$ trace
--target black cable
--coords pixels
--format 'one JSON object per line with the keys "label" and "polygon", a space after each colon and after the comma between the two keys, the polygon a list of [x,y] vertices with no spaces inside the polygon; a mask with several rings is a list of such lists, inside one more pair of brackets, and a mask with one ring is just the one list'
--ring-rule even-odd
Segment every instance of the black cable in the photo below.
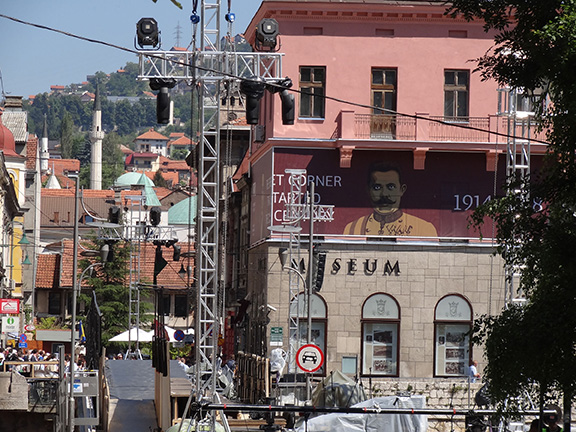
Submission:
{"label": "black cable", "polygon": [[[523,139],[523,137],[488,130],[459,123],[453,123],[426,117],[398,112],[380,107],[347,101],[342,99],[324,95],[323,98],[344,104],[362,108],[377,109],[392,114],[414,119],[424,120],[432,122],[475,131],[483,132],[502,137]],[[85,37],[43,25],[32,23],[0,13],[0,17],[26,25],[54,32],[85,41],[102,45],[139,55],[143,53],[137,50],[124,47],[99,40]],[[223,76],[245,81],[253,81],[248,78],[237,76],[233,74],[220,71],[171,59],[169,61],[173,63],[207,72],[217,73]],[[161,56],[150,53],[146,53],[146,57],[167,60]],[[272,83],[267,83],[268,86],[277,87],[285,90],[285,87]],[[534,142],[548,145],[548,142],[535,139],[530,140]],[[302,91],[293,89],[287,90],[297,93],[302,93]]]}

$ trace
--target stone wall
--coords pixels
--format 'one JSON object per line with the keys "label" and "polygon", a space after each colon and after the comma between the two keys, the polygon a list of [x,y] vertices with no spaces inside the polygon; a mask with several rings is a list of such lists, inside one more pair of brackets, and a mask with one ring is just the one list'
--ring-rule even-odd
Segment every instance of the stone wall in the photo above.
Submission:
{"label": "stone wall", "polygon": [[[422,395],[426,396],[426,408],[433,408],[446,410],[452,408],[460,410],[475,409],[474,397],[477,391],[482,387],[482,383],[470,383],[465,379],[425,379],[392,379],[372,381],[372,393],[370,394],[370,383],[367,379],[362,380],[367,393],[367,397],[388,396],[403,394]],[[429,415],[428,420],[428,430],[440,432],[465,431],[465,420],[463,416],[437,415]]]}

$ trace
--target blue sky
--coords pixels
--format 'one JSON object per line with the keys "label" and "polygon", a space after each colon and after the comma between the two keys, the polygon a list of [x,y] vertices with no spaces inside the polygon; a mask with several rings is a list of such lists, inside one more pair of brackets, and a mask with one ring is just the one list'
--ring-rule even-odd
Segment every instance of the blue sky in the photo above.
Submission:
{"label": "blue sky", "polygon": [[[5,93],[27,97],[49,91],[51,85],[64,85],[85,81],[87,75],[100,71],[108,73],[116,71],[128,62],[137,62],[137,57],[130,53],[88,42],[78,40],[67,36],[25,25],[0,17],[0,68]],[[192,30],[190,19],[193,0],[181,0],[182,10],[173,5],[170,0],[159,0],[155,3],[151,0],[1,0],[0,5],[0,14],[39,24],[82,36],[133,49],[137,21],[143,17],[153,17],[158,21],[162,42],[162,49],[168,50],[175,44],[177,26],[181,26],[181,45],[187,46],[191,38]],[[243,33],[262,0],[231,0],[231,10],[236,16],[233,33]],[[228,0],[221,0],[222,19],[228,8]],[[226,33],[227,27],[225,22],[221,27],[222,35]],[[197,0],[199,14],[201,0]]]}

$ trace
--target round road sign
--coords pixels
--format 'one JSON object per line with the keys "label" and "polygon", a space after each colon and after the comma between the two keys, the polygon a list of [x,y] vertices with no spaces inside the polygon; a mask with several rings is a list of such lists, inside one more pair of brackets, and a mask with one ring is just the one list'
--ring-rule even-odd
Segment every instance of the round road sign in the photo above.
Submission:
{"label": "round road sign", "polygon": [[182,341],[184,339],[185,335],[183,331],[181,330],[176,330],[174,333],[174,339],[177,341]]}
{"label": "round road sign", "polygon": [[324,355],[321,349],[317,346],[313,344],[308,344],[303,346],[297,351],[296,358],[296,362],[298,366],[302,371],[311,373],[316,371],[320,369],[324,361]]}

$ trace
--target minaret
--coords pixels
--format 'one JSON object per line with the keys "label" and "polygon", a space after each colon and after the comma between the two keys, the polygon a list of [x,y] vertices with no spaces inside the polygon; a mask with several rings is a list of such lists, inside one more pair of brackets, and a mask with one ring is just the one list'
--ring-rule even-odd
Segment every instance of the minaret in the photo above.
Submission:
{"label": "minaret", "polygon": [[94,104],[92,128],[90,134],[90,139],[92,143],[90,179],[90,189],[98,190],[102,190],[102,143],[104,136],[104,132],[102,131],[101,110],[99,91],[99,87],[97,85]]}
{"label": "minaret", "polygon": [[49,157],[48,142],[47,117],[44,114],[44,120],[43,131],[41,139],[40,158],[40,163],[41,173],[43,174],[47,172],[48,168]]}

